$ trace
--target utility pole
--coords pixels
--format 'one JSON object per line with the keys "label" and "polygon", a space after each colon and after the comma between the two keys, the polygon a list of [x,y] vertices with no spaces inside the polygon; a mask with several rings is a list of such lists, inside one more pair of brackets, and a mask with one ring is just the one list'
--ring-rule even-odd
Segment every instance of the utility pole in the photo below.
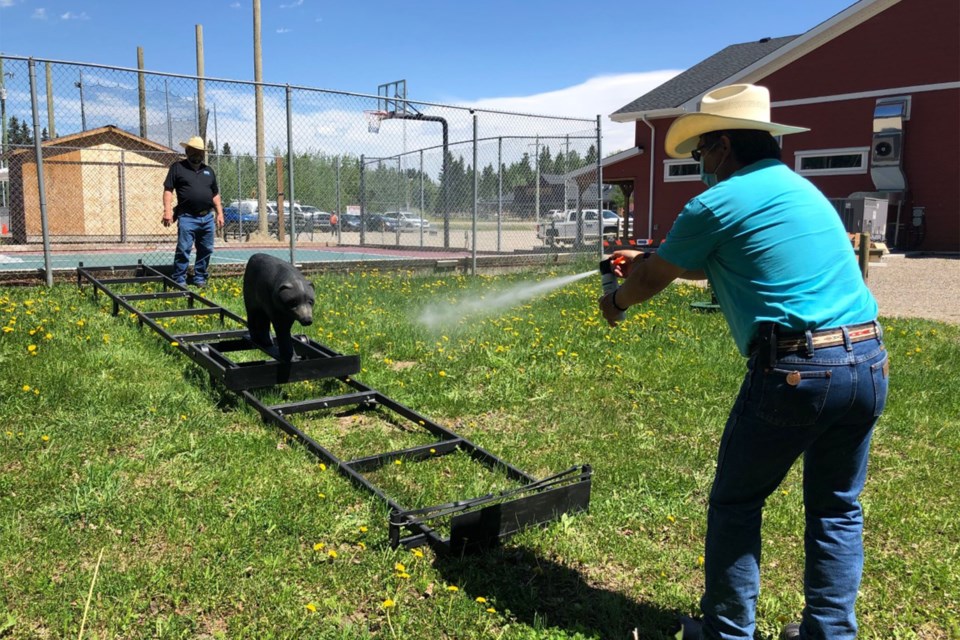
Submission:
{"label": "utility pole", "polygon": [[266,198],[266,178],[263,99],[262,74],[261,23],[261,9],[260,0],[253,0],[254,60],[255,102],[256,149],[257,161],[257,176],[259,231],[265,239],[268,235],[268,228]]}
{"label": "utility pole", "polygon": [[144,56],[142,47],[137,47],[138,86],[139,118],[139,125],[140,137],[144,138],[148,138],[147,123],[146,96],[145,84],[145,80],[143,72],[144,68]]}
{"label": "utility pole", "polygon": [[75,82],[75,87],[79,88],[80,96],[81,119],[82,131],[86,131],[87,127],[85,113],[84,86],[82,70],[79,70],[79,81]]}
{"label": "utility pole", "polygon": [[207,135],[207,115],[205,107],[204,61],[203,42],[203,37],[202,24],[195,25],[196,41],[197,74],[198,78],[197,82],[198,114],[198,133],[206,143]]}

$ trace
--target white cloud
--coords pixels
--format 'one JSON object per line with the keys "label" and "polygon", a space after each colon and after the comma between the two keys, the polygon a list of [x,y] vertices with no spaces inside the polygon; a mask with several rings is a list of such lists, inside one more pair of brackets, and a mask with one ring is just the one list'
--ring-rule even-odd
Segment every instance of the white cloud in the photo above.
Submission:
{"label": "white cloud", "polygon": [[479,108],[547,115],[591,118],[601,114],[604,156],[634,146],[635,123],[614,123],[609,118],[610,114],[677,75],[682,70],[661,70],[648,72],[598,76],[571,87],[533,95],[482,99],[468,104]]}
{"label": "white cloud", "polygon": [[229,7],[232,9],[239,9],[242,7],[241,6],[240,2],[234,2],[229,5]]}
{"label": "white cloud", "polygon": [[68,11],[60,15],[60,19],[65,20],[89,20],[89,16],[85,13],[87,12],[76,13]]}
{"label": "white cloud", "polygon": [[292,29],[283,27],[285,28],[280,28],[276,29],[276,33],[280,34],[284,34],[292,32]]}
{"label": "white cloud", "polygon": [[278,5],[282,9],[293,8],[304,5],[304,0],[295,0],[292,2]]}
{"label": "white cloud", "polygon": [[14,2],[14,0],[0,0],[0,8],[5,8],[13,6]]}
{"label": "white cloud", "polygon": [[36,8],[32,14],[32,18],[35,19],[43,20],[47,19],[46,8]]}

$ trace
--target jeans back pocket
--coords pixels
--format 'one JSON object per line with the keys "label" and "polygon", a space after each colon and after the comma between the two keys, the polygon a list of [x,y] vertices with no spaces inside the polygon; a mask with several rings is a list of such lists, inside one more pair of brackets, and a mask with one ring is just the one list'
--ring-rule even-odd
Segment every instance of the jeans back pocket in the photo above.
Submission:
{"label": "jeans back pocket", "polygon": [[774,425],[803,427],[815,424],[820,416],[828,396],[831,380],[831,370],[797,370],[778,368],[772,368],[761,372],[761,391],[757,411],[758,417]]}

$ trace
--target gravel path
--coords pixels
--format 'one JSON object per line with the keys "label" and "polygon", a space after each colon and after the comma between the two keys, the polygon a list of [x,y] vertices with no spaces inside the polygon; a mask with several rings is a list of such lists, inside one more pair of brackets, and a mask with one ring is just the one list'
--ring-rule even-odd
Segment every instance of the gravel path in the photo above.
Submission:
{"label": "gravel path", "polygon": [[946,322],[960,325],[960,256],[934,256],[918,254],[888,254],[878,263],[870,263],[867,283],[877,300],[881,316],[892,317],[916,317]]}

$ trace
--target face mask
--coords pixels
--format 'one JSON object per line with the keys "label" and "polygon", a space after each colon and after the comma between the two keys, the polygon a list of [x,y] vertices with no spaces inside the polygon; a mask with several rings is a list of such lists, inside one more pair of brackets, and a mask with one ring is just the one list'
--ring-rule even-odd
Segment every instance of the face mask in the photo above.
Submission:
{"label": "face mask", "polygon": [[705,172],[704,163],[705,158],[701,157],[699,164],[700,164],[700,178],[703,183],[709,188],[714,186],[717,184],[718,180],[717,176],[715,172],[711,173]]}
{"label": "face mask", "polygon": [[187,158],[190,163],[195,166],[202,164],[203,158],[203,154],[187,154]]}

